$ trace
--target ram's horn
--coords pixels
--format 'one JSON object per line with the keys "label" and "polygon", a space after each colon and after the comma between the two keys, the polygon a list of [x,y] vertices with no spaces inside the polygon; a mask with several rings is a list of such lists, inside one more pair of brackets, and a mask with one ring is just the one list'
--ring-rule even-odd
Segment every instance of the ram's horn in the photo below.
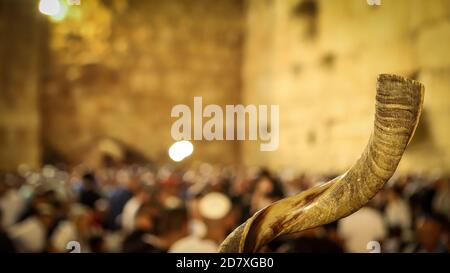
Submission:
{"label": "ram's horn", "polygon": [[346,172],[340,176],[320,186],[309,189],[291,197],[286,198],[274,203],[259,211],[232,232],[220,246],[220,252],[257,252],[266,244],[280,235],[297,232],[329,223],[349,215],[361,208],[378,192],[394,173],[408,144],[411,139],[418,124],[423,102],[424,88],[421,83],[395,75],[381,74],[377,79],[376,109],[373,133],[360,159]]}

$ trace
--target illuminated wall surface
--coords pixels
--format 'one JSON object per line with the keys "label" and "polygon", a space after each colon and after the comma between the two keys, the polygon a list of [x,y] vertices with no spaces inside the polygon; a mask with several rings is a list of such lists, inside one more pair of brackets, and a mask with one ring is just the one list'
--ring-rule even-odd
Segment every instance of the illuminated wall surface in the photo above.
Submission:
{"label": "illuminated wall surface", "polygon": [[203,104],[278,104],[280,108],[280,143],[277,152],[261,152],[257,141],[194,141],[194,154],[180,164],[189,164],[200,161],[229,164],[263,165],[275,168],[289,167],[310,173],[338,172],[347,168],[357,159],[367,142],[372,128],[376,78],[378,73],[394,73],[420,80],[426,87],[424,113],[416,135],[399,167],[400,172],[450,172],[450,0],[383,0],[380,6],[369,6],[365,0],[252,0],[248,1],[232,0],[153,1],[133,0],[81,0],[79,6],[64,6],[65,10],[51,17],[39,13],[38,0],[0,0],[0,169],[15,169],[21,162],[37,167],[56,158],[72,163],[95,161],[97,149],[104,139],[114,139],[127,149],[157,163],[169,162],[168,150],[173,141],[170,135],[170,128],[174,120],[170,115],[171,107],[180,103],[192,105],[194,96],[203,96]]}

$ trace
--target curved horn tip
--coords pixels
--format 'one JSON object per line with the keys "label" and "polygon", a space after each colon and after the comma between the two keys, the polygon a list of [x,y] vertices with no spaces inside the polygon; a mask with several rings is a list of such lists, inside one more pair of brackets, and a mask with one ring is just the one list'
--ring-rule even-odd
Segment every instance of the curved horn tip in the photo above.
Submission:
{"label": "curved horn tip", "polygon": [[[280,235],[296,232],[337,220],[352,213],[367,203],[393,174],[406,147],[404,139],[408,137],[410,141],[418,124],[424,95],[424,86],[420,82],[400,76],[391,74],[380,74],[377,79],[377,87],[375,129],[362,156],[349,171],[325,184],[325,188],[314,187],[290,197],[271,204],[250,218],[231,233],[222,244],[220,250],[222,252],[249,252],[258,251],[261,246]],[[387,170],[387,175],[380,175],[380,170]]]}

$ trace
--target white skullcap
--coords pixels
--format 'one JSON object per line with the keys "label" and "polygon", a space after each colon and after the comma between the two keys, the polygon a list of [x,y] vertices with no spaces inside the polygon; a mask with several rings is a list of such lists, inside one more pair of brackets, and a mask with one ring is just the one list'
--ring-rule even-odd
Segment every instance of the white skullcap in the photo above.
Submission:
{"label": "white skullcap", "polygon": [[229,212],[231,208],[231,202],[228,197],[221,193],[217,192],[211,192],[206,195],[200,200],[199,205],[199,210],[201,215],[206,218],[212,220],[216,220],[224,218]]}
{"label": "white skullcap", "polygon": [[169,196],[164,202],[164,206],[169,209],[174,209],[182,206],[183,204],[182,200],[176,197],[172,196]]}

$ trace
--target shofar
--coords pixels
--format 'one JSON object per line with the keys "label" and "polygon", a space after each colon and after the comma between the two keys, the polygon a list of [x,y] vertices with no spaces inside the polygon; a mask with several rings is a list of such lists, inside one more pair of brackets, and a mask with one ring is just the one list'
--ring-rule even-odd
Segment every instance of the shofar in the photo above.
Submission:
{"label": "shofar", "polygon": [[220,252],[257,252],[266,244],[278,236],[296,232],[326,224],[347,216],[361,208],[378,192],[394,173],[408,144],[411,139],[418,124],[423,102],[424,88],[421,83],[394,75],[380,74],[377,81],[376,109],[373,133],[361,157],[349,170],[340,176],[322,185],[309,189],[291,197],[286,198],[274,203],[259,211],[232,232],[220,246]]}

